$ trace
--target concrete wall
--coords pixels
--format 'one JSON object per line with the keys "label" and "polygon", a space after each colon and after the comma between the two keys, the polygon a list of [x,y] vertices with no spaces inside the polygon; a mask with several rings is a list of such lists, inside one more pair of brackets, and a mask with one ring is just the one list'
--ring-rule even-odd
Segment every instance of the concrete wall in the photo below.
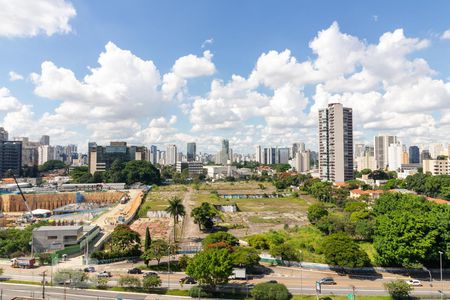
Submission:
{"label": "concrete wall", "polygon": [[[76,203],[76,193],[56,193],[52,194],[25,194],[25,197],[31,210],[38,209],[45,209],[52,210],[71,203]],[[0,210],[4,212],[22,212],[26,211],[26,207],[20,195],[12,194],[0,195]],[[104,203],[113,203],[119,201],[124,193],[122,192],[94,192],[90,193],[82,193],[85,202]]]}

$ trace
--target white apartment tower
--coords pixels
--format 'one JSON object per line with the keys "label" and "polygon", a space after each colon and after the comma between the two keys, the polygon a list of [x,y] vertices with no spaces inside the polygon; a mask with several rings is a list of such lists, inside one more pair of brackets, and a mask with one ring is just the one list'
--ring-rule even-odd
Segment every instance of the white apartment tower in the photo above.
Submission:
{"label": "white apartment tower", "polygon": [[54,159],[54,147],[53,147],[49,145],[42,145],[38,147],[38,165],[42,165],[48,161]]}
{"label": "white apartment tower", "polygon": [[342,182],[353,179],[353,132],[352,109],[344,107],[339,103],[328,104],[328,108],[319,110],[319,170],[321,179],[334,182]]}
{"label": "white apartment tower", "polygon": [[176,165],[177,161],[177,146],[173,144],[169,145],[168,144],[166,151],[165,164],[168,165]]}
{"label": "white apartment tower", "polygon": [[398,144],[399,142],[396,136],[389,136],[385,135],[383,136],[375,136],[374,139],[374,153],[377,166],[378,169],[386,169],[388,165],[388,149],[390,145],[394,144]]}

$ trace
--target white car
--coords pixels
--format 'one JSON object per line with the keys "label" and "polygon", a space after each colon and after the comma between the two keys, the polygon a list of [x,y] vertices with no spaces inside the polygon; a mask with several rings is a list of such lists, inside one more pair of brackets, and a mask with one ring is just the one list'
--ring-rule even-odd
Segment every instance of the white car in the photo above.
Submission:
{"label": "white car", "polygon": [[422,284],[419,280],[415,279],[410,279],[412,280],[406,280],[406,282],[408,285],[415,286],[422,286]]}

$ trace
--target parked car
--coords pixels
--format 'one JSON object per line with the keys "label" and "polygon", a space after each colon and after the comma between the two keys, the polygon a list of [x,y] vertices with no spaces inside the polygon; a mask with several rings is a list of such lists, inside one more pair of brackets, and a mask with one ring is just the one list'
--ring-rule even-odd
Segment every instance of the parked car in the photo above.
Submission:
{"label": "parked car", "polygon": [[422,284],[420,280],[415,279],[411,279],[409,280],[405,280],[405,281],[408,285],[415,286],[422,286]]}
{"label": "parked car", "polygon": [[139,262],[139,259],[137,258],[131,258],[126,261],[129,263],[133,263],[134,264]]}
{"label": "parked car", "polygon": [[192,277],[188,276],[184,277],[179,280],[180,283],[185,284],[196,284],[197,282]]}
{"label": "parked car", "polygon": [[145,272],[143,275],[143,277],[153,276],[157,276],[159,275],[155,272]]}
{"label": "parked car", "polygon": [[103,272],[100,272],[96,275],[99,277],[112,277],[112,276],[111,272],[105,271],[101,271]]}
{"label": "parked car", "polygon": [[279,282],[276,280],[270,280],[266,283],[271,283],[276,284]]}
{"label": "parked car", "polygon": [[126,272],[129,274],[142,274],[142,270],[138,268],[133,268],[131,269],[130,269]]}
{"label": "parked car", "polygon": [[84,272],[92,273],[90,272],[95,272],[96,271],[94,267],[90,266],[83,269]]}
{"label": "parked car", "polygon": [[332,277],[327,277],[323,278],[318,281],[320,284],[327,285],[336,285],[336,283]]}

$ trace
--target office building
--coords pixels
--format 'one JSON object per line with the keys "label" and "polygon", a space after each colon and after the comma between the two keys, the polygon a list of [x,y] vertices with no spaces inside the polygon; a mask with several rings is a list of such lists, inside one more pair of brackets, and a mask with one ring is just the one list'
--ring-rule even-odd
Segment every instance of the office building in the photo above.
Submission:
{"label": "office building", "polygon": [[365,144],[358,143],[360,144],[355,144],[355,149],[354,154],[355,158],[364,156],[365,148]]}
{"label": "office building", "polygon": [[388,158],[387,167],[389,171],[396,171],[400,169],[402,162],[403,149],[402,145],[398,144],[391,144],[388,148]]}
{"label": "office building", "polygon": [[420,154],[419,147],[417,146],[410,146],[409,149],[409,163],[412,164],[416,164],[420,163]]}
{"label": "office building", "polygon": [[186,153],[187,161],[189,161],[187,162],[196,161],[196,143],[194,142],[190,142],[192,143],[187,143],[187,155]]}
{"label": "office building", "polygon": [[8,171],[11,170],[18,178],[21,174],[22,160],[22,143],[19,141],[0,141],[0,177],[8,176]]}
{"label": "office building", "polygon": [[157,164],[159,159],[158,158],[159,154],[157,148],[157,146],[153,145],[151,145],[150,150],[149,161],[154,165],[156,165]]}
{"label": "office building", "polygon": [[291,165],[294,169],[296,171],[299,173],[306,172],[310,170],[311,160],[311,153],[309,150],[301,151],[297,150],[299,151],[293,155],[294,157],[291,162]]}
{"label": "office building", "polygon": [[389,136],[386,135],[382,136],[375,136],[374,139],[374,149],[375,159],[377,164],[377,168],[380,169],[386,169],[388,165],[388,147],[393,144],[398,144],[399,142],[396,136]]}
{"label": "office building", "polygon": [[321,179],[334,182],[341,182],[353,179],[353,130],[352,109],[344,107],[338,103],[329,104],[327,108],[319,110],[319,171]]}
{"label": "office building", "polygon": [[292,148],[292,158],[296,158],[295,157],[298,152],[302,152],[305,151],[305,144],[303,143],[293,143]]}
{"label": "office building", "polygon": [[50,145],[50,137],[47,135],[42,135],[40,139],[40,144],[43,145]]}
{"label": "office building", "polygon": [[229,141],[225,139],[223,140],[222,141],[222,145],[221,150],[217,153],[216,158],[216,164],[227,165],[229,160],[231,160],[232,156],[230,153]]}
{"label": "office building", "polygon": [[180,173],[184,171],[185,170],[187,170],[189,176],[191,177],[201,175],[203,174],[203,164],[200,162],[192,161],[188,162],[184,162],[178,161],[176,165],[176,171]]}
{"label": "office building", "polygon": [[38,165],[42,165],[45,163],[50,160],[54,160],[54,147],[53,147],[49,145],[40,145],[38,148]]}
{"label": "office building", "polygon": [[123,162],[134,160],[147,160],[145,155],[146,151],[146,147],[140,146],[127,146],[127,142],[110,142],[110,145],[106,146],[102,146],[98,145],[94,142],[90,142],[88,145],[88,162],[89,172],[93,174],[98,171],[100,172],[105,171],[110,167],[115,160]]}
{"label": "office building", "polygon": [[167,146],[166,151],[165,164],[167,165],[171,165],[175,166],[177,162],[178,157],[177,150],[177,146],[173,144]]}
{"label": "office building", "polygon": [[277,148],[277,163],[282,164],[288,164],[289,162],[289,148]]}
{"label": "office building", "polygon": [[0,142],[4,141],[8,141],[9,135],[7,131],[2,127],[0,127]]}
{"label": "office building", "polygon": [[425,149],[421,151],[420,158],[420,164],[422,164],[424,160],[431,160],[432,158],[430,154],[429,150],[425,150]]}
{"label": "office building", "polygon": [[257,147],[256,145],[255,160],[255,161],[261,164],[263,164],[262,156],[263,152],[262,154],[262,149],[260,145],[258,145]]}

